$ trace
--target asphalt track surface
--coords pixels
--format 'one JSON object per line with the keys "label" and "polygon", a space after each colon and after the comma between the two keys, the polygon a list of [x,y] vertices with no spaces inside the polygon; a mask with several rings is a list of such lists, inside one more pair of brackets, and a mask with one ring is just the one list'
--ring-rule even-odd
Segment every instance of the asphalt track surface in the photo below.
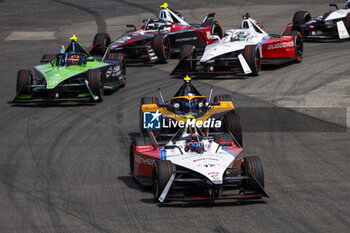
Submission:
{"label": "asphalt track surface", "polygon": [[[349,113],[350,93],[349,74],[350,42],[305,43],[305,58],[302,64],[292,64],[278,68],[265,68],[258,77],[241,78],[199,79],[193,81],[197,88],[205,94],[209,92],[209,86],[214,85],[215,93],[228,93],[233,95],[236,106],[241,115],[244,133],[245,155],[259,155],[264,163],[266,189],[272,198],[258,201],[237,202],[233,201],[188,204],[177,202],[162,206],[154,203],[150,191],[139,186],[129,175],[128,160],[129,134],[138,131],[138,107],[141,96],[155,95],[157,86],[161,88],[167,97],[171,96],[182,83],[180,79],[170,78],[168,74],[176,63],[176,59],[164,65],[128,67],[128,82],[126,87],[106,96],[103,103],[92,105],[71,104],[50,106],[46,105],[17,106],[10,103],[15,94],[17,69],[27,69],[38,63],[43,53],[58,51],[60,44],[67,44],[73,30],[81,41],[88,46],[97,30],[110,32],[113,38],[121,34],[127,21],[140,24],[142,16],[156,14],[162,2],[154,1],[4,1],[0,1],[0,77],[1,100],[0,126],[0,232],[220,232],[349,232],[350,226],[350,155]],[[248,11],[271,33],[280,33],[297,9],[311,9],[313,16],[328,9],[328,1],[282,1],[249,1],[169,1],[172,7],[183,11],[186,18],[198,23],[208,11],[217,11],[217,17],[225,29],[239,25],[240,19],[237,9],[244,13]],[[54,31],[56,39],[39,41],[21,40],[6,40],[12,31]]]}

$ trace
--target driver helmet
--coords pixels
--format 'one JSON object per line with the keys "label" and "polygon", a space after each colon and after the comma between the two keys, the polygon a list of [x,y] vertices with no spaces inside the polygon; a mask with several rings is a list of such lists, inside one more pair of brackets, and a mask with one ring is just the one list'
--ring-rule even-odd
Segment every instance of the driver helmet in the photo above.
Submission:
{"label": "driver helmet", "polygon": [[350,7],[350,0],[347,0],[346,2],[345,9],[349,9]]}
{"label": "driver helmet", "polygon": [[247,36],[247,34],[246,33],[242,31],[243,32],[239,32],[237,36],[240,40],[244,40]]}
{"label": "driver helmet", "polygon": [[197,141],[199,134],[195,133],[192,133],[188,136],[193,139],[190,139],[186,140],[186,145],[185,149],[186,153],[188,151],[192,151],[199,152],[203,151],[203,144],[201,142]]}
{"label": "driver helmet", "polygon": [[78,65],[79,63],[79,56],[77,55],[72,55],[70,56],[69,56],[67,60],[69,66],[70,65]]}
{"label": "driver helmet", "polygon": [[[193,109],[197,107],[198,103],[197,101],[198,101],[197,99],[193,99],[189,101],[187,100],[185,100],[184,106],[188,109]],[[194,96],[196,95],[192,93],[188,93],[184,95],[190,98],[189,99]]]}

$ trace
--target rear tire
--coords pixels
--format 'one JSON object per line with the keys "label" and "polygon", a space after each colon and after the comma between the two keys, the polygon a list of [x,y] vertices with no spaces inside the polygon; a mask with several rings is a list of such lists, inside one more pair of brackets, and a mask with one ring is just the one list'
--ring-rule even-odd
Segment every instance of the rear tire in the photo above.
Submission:
{"label": "rear tire", "polygon": [[211,33],[212,35],[216,35],[220,37],[221,39],[223,35],[223,33],[222,28],[219,22],[217,21],[213,21],[211,25]]}
{"label": "rear tire", "polygon": [[156,55],[157,55],[158,59],[158,63],[167,63],[167,61],[170,57],[171,51],[170,39],[169,38],[166,34],[162,33],[157,33],[153,38],[153,43],[152,45]]}
{"label": "rear tire", "polygon": [[245,47],[244,56],[244,57],[248,64],[252,72],[250,75],[255,76],[257,76],[261,69],[261,63],[260,52],[258,46],[254,45],[248,45]]}
{"label": "rear tire", "polygon": [[214,96],[214,102],[225,101],[232,101],[232,96],[230,95],[225,94],[223,95],[218,95]]}
{"label": "rear tire", "polygon": [[345,18],[345,23],[344,23],[347,30],[350,35],[350,14],[349,12]]}
{"label": "rear tire", "polygon": [[133,173],[134,173],[134,164],[135,154],[136,146],[145,145],[151,145],[150,142],[150,138],[148,137],[133,137],[130,144],[130,172]]}
{"label": "rear tire", "polygon": [[103,82],[102,73],[100,70],[96,70],[90,69],[92,70],[88,70],[88,84],[92,92],[97,96],[98,96],[97,102],[102,102],[104,97],[104,91]]}
{"label": "rear tire", "polygon": [[170,179],[170,178],[175,171],[175,166],[168,160],[156,160],[154,164],[152,176],[152,191],[155,201],[158,202],[158,200],[166,185]]}
{"label": "rear tire", "polygon": [[109,53],[108,56],[108,60],[115,60],[120,61],[120,68],[123,75],[123,80],[121,85],[120,86],[121,88],[125,87],[125,86],[127,82],[126,65],[125,55],[121,53]]}
{"label": "rear tire", "polygon": [[31,93],[31,88],[27,87],[23,87],[27,85],[32,85],[33,83],[33,79],[32,75],[31,70],[19,70],[17,74],[16,95],[17,94],[21,91],[21,94],[28,95],[32,94]]}
{"label": "rear tire", "polygon": [[297,25],[299,26],[311,20],[312,18],[310,12],[306,11],[299,11],[295,12],[295,13],[293,17],[293,25]]}
{"label": "rear tire", "polygon": [[41,62],[40,60],[40,64],[46,64],[52,62],[55,58],[55,54],[44,54],[42,57]]}
{"label": "rear tire", "polygon": [[230,111],[225,115],[223,119],[224,123],[224,126],[226,130],[229,130],[234,137],[235,139],[235,144],[240,144],[236,146],[243,147],[243,140],[241,123],[239,115],[234,111]]}
{"label": "rear tire", "polygon": [[92,56],[96,56],[103,57],[105,53],[107,48],[110,44],[111,42],[111,38],[109,34],[107,33],[97,33],[94,38],[93,41],[93,47],[91,51],[90,52]]}
{"label": "rear tire", "polygon": [[299,63],[303,60],[303,42],[301,33],[297,31],[289,31],[284,34],[284,36],[291,36],[293,37],[293,41],[295,46],[295,58],[294,62]]}
{"label": "rear tire", "polygon": [[[181,48],[179,56],[179,61],[181,61],[186,58],[193,59],[197,58],[196,57],[196,49],[195,45],[183,45]],[[195,71],[196,65],[196,61],[186,61],[186,65],[188,66],[188,69],[190,72]]]}
{"label": "rear tire", "polygon": [[[255,156],[250,156],[248,157],[244,157],[244,160],[242,164],[242,169],[243,175],[253,175],[263,188],[264,188],[265,185],[264,180],[264,173],[262,163],[259,157]],[[260,189],[259,185],[257,184],[253,178],[251,178],[251,179],[243,181],[242,185],[244,189],[253,191],[253,190],[258,192]]]}
{"label": "rear tire", "polygon": [[224,133],[222,134],[214,134],[214,141],[217,143],[227,142],[231,142],[234,141],[232,137],[229,133]]}

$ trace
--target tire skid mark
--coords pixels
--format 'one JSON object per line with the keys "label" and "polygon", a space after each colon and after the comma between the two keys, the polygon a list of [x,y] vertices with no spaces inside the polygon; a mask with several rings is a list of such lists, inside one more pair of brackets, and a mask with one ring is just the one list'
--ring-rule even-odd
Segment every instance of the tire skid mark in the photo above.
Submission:
{"label": "tire skid mark", "polygon": [[107,31],[107,26],[104,17],[96,11],[89,9],[91,8],[84,7],[80,5],[69,2],[67,2],[59,0],[49,0],[55,3],[57,2],[58,3],[68,6],[70,6],[79,10],[84,11],[88,13],[94,17],[97,27],[97,32],[102,33],[106,33]]}
{"label": "tire skid mark", "polygon": [[147,7],[141,4],[137,4],[132,2],[130,2],[123,0],[111,0],[119,3],[122,3],[129,6],[138,8],[143,10],[147,12],[150,12],[156,16],[158,15],[158,11],[153,8],[149,7]]}
{"label": "tire skid mark", "polygon": [[[46,204],[48,209],[48,213],[53,224],[53,226],[56,232],[68,232],[66,228],[63,224],[58,214],[57,210],[59,210],[71,216],[72,216],[102,232],[109,232],[104,229],[93,223],[82,218],[77,215],[57,206],[53,203],[53,199],[52,192],[56,189],[52,184],[53,177],[55,179],[55,174],[54,169],[60,167],[64,158],[64,151],[61,151],[54,162],[52,162],[55,151],[57,146],[64,137],[64,135],[68,133],[75,128],[74,128],[81,119],[82,115],[87,115],[87,113],[79,114],[73,112],[68,115],[70,116],[77,115],[70,122],[65,125],[62,129],[54,141],[54,143],[50,146],[49,151],[47,155],[47,174],[40,168],[39,163],[35,162],[35,166],[36,166],[39,172],[46,182],[46,201],[40,200]],[[32,146],[30,142],[29,120],[28,118],[27,127],[27,133],[28,141],[32,157],[33,157],[34,161],[37,161],[34,151],[32,150]],[[59,193],[56,195],[60,195]],[[64,198],[61,199],[64,200]]]}

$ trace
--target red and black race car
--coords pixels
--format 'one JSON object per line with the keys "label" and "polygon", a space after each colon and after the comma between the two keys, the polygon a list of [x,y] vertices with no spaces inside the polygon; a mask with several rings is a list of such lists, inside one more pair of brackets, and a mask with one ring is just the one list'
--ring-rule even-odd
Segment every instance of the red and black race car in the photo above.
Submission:
{"label": "red and black race car", "polygon": [[197,59],[197,49],[195,45],[187,45],[182,48],[179,58],[180,61],[173,71],[171,75],[184,75],[188,74],[200,76],[201,75],[216,75],[235,74],[239,73],[248,75],[258,75],[262,65],[278,65],[289,62],[294,62],[298,63],[302,61],[303,57],[303,43],[301,34],[297,31],[290,31],[280,35],[269,34],[264,31],[258,22],[251,18],[249,14],[243,15],[243,20],[240,28],[227,30],[224,37],[221,39],[215,35],[211,37],[218,41],[211,44],[206,47],[203,56]]}
{"label": "red and black race car", "polygon": [[217,95],[211,101],[212,88],[209,97],[202,96],[191,83],[191,79],[186,77],[182,86],[170,101],[165,101],[160,91],[159,93],[162,101],[160,104],[157,97],[145,97],[141,98],[140,117],[141,134],[132,138],[130,148],[130,169],[133,176],[140,184],[152,187],[155,200],[160,202],[176,200],[184,201],[223,199],[251,199],[269,197],[264,188],[264,173],[261,160],[256,156],[243,156],[241,124],[239,117],[236,112],[230,95]]}
{"label": "red and black race car", "polygon": [[208,44],[212,43],[211,35],[216,35],[222,38],[222,29],[220,24],[213,20],[216,13],[211,13],[206,16],[201,24],[190,24],[185,21],[183,16],[178,12],[168,7],[168,3],[164,3],[161,7],[159,18],[153,19],[150,18],[143,20],[144,24],[141,28],[137,29],[135,25],[127,25],[127,27],[131,27],[134,29],[127,32],[114,42],[111,42],[110,35],[103,33],[96,34],[94,41],[94,49],[100,50],[101,55],[109,45],[112,52],[121,53],[125,55],[127,62],[151,62],[166,63],[172,53],[179,53],[182,45],[193,44],[199,49],[203,48]]}

